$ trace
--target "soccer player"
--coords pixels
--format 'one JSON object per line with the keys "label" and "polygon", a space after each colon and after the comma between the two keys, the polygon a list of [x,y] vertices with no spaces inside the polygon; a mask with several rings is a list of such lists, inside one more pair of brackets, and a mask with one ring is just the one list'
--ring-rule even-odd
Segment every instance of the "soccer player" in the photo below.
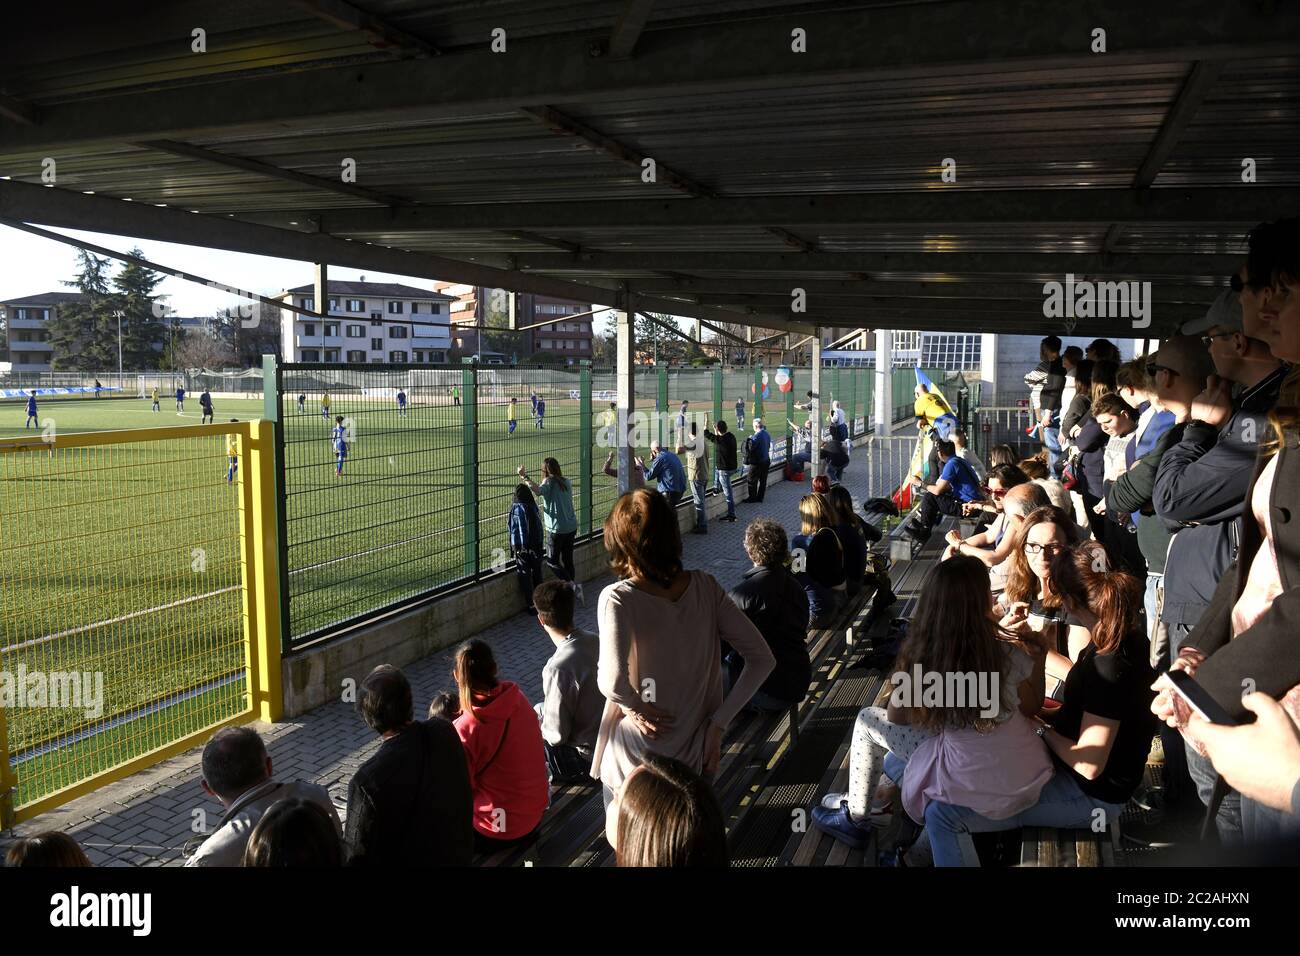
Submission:
{"label": "soccer player", "polygon": [[336,424],[333,430],[332,437],[333,448],[336,454],[336,478],[341,477],[345,460],[348,453],[348,448],[346,440],[346,433],[343,416],[336,416]]}
{"label": "soccer player", "polygon": [[184,410],[184,404],[185,391],[184,387],[178,385],[175,392],[176,407],[178,416],[182,415]]}
{"label": "soccer player", "polygon": [[95,396],[97,400],[100,396],[100,394],[102,387],[101,383],[97,378],[94,382]]}
{"label": "soccer player", "polygon": [[532,389],[530,395],[531,413],[534,418],[536,418],[539,399],[535,389]]}
{"label": "soccer player", "polygon": [[602,423],[604,427],[605,441],[607,447],[613,447],[615,444],[616,436],[617,406],[615,402],[611,402],[608,409],[602,415]]}
{"label": "soccer player", "polygon": [[507,410],[508,435],[513,435],[517,425],[516,414],[517,400],[513,395],[510,399]]}
{"label": "soccer player", "polygon": [[399,387],[396,398],[398,409],[399,417],[406,417],[407,403],[407,397],[405,392]]}
{"label": "soccer player", "polygon": [[738,398],[735,405],[737,428],[738,433],[744,429],[745,425],[745,403],[743,396]]}
{"label": "soccer player", "polygon": [[160,412],[160,392],[159,388],[156,384],[151,390],[152,410],[154,412]]}
{"label": "soccer player", "polygon": [[322,417],[328,421],[330,409],[331,399],[328,392],[323,392],[320,402],[321,402]]}
{"label": "soccer player", "polygon": [[688,408],[688,400],[683,399],[680,406],[679,412],[675,420],[675,424],[676,438],[673,445],[681,445],[685,444],[685,437],[687,428]]}
{"label": "soccer player", "polygon": [[538,396],[536,400],[535,417],[535,427],[538,429],[544,429],[543,421],[545,413],[545,402],[543,398]]}
{"label": "soccer player", "polygon": [[[226,451],[228,459],[228,469],[226,479],[228,484],[232,484],[237,473],[238,463],[238,435],[233,433],[226,436]],[[231,423],[235,423],[239,420],[231,418]]]}
{"label": "soccer player", "polygon": [[209,391],[205,388],[199,400],[202,413],[201,422],[214,423],[212,401]]}
{"label": "soccer player", "polygon": [[34,427],[39,430],[39,425],[37,403],[37,392],[33,388],[27,400],[26,407],[27,417],[24,428],[26,430],[29,426]]}
{"label": "soccer player", "polygon": [[299,414],[305,413],[305,405],[306,397],[304,393],[300,393],[297,400]]}
{"label": "soccer player", "polygon": [[452,386],[451,393],[453,401],[453,406],[460,406],[460,395],[458,387]]}

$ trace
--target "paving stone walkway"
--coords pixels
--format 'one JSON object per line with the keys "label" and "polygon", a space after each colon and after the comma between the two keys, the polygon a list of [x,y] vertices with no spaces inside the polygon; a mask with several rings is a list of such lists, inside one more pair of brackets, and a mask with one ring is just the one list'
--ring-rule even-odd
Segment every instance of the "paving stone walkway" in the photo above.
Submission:
{"label": "paving stone walkway", "polygon": [[[196,748],[0,834],[0,857],[10,839],[51,829],[67,831],[79,841],[94,864],[110,866],[174,866],[183,864],[182,849],[187,840],[198,840],[203,829],[195,829],[197,821],[215,827],[223,808],[199,789],[201,748]],[[365,726],[351,705],[339,701],[274,725],[255,724],[265,738],[278,780],[310,780],[327,787],[343,815],[348,783],[357,767],[375,751],[379,739]],[[808,482],[770,484],[763,504],[737,506],[738,522],[711,521],[708,535],[684,535],[685,565],[711,572],[725,588],[733,586],[750,565],[741,546],[746,522],[761,515],[778,519],[791,534],[798,531],[797,501],[809,488]],[[521,613],[476,635],[493,645],[502,678],[516,681],[532,702],[541,699],[541,668],[554,647],[534,618]],[[434,694],[452,687],[450,675],[453,651],[451,647],[403,668],[414,688],[416,717],[424,715]],[[586,606],[578,608],[577,623],[594,631],[598,592],[614,579],[608,575],[585,583]],[[845,477],[856,498],[864,497],[851,471]]]}

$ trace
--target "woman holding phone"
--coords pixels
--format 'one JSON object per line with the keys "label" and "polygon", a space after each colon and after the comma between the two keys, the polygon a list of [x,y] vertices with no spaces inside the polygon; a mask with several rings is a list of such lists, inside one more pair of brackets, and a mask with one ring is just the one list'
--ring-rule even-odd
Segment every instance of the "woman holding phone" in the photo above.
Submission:
{"label": "woman holding phone", "polygon": [[1025,826],[1086,827],[1117,822],[1133,792],[1140,786],[1156,724],[1149,710],[1154,694],[1150,688],[1151,669],[1145,632],[1140,616],[1143,595],[1136,579],[1123,571],[1111,571],[1104,546],[1094,541],[1064,549],[1051,560],[1051,579],[1062,606],[1086,628],[1091,637],[1066,678],[1062,705],[1049,723],[1040,721],[1037,732],[1052,755],[1057,770],[1033,807],[1007,819],[993,820],[967,808],[935,801],[929,804],[924,815],[936,866],[978,865],[964,855],[959,834],[1012,829]]}

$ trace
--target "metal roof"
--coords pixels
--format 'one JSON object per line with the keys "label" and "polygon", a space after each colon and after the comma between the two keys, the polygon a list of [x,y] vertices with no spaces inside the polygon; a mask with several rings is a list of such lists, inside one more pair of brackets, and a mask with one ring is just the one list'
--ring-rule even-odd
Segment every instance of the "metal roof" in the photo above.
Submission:
{"label": "metal roof", "polygon": [[[1263,9],[1251,0],[1066,5],[1040,0],[862,3],[777,0],[497,0],[432,4],[413,0],[127,3],[89,7],[56,1],[6,10],[0,40],[0,177],[0,218],[179,241],[776,328],[891,325],[943,329],[1033,332],[1052,327],[1040,310],[1043,282],[1077,277],[1152,281],[1157,331],[1168,331],[1206,305],[1242,254],[1245,231],[1261,220],[1295,213],[1300,184],[1300,14],[1289,4]],[[1126,334],[1113,320],[1080,320],[1076,334]],[[808,291],[808,312],[790,313],[792,289]],[[58,168],[54,189],[40,189],[46,157]],[[1107,53],[1090,49],[1095,26],[1107,27]],[[206,29],[206,53],[191,52],[193,29]],[[807,53],[791,51],[794,29],[806,31]],[[494,29],[506,30],[506,52],[490,49]],[[1244,160],[1252,160],[1256,182],[1242,183]],[[944,182],[945,159],[955,162],[956,182]]]}

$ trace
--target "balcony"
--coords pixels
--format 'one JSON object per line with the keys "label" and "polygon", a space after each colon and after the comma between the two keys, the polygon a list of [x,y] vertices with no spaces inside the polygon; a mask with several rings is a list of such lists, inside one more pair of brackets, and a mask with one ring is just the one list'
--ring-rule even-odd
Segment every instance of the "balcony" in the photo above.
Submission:
{"label": "balcony", "polygon": [[[295,335],[295,341],[298,348],[311,348],[342,347],[346,340],[343,336],[339,335],[324,336],[319,334],[312,336],[302,335]],[[354,339],[350,341],[356,342],[360,340]]]}
{"label": "balcony", "polygon": [[20,319],[11,317],[7,320],[8,328],[15,330],[25,329],[34,330],[41,330],[47,328],[47,321],[39,318],[28,318]]}
{"label": "balcony", "polygon": [[9,344],[11,351],[36,352],[50,352],[52,348],[50,341],[30,341],[26,342],[11,338]]}

